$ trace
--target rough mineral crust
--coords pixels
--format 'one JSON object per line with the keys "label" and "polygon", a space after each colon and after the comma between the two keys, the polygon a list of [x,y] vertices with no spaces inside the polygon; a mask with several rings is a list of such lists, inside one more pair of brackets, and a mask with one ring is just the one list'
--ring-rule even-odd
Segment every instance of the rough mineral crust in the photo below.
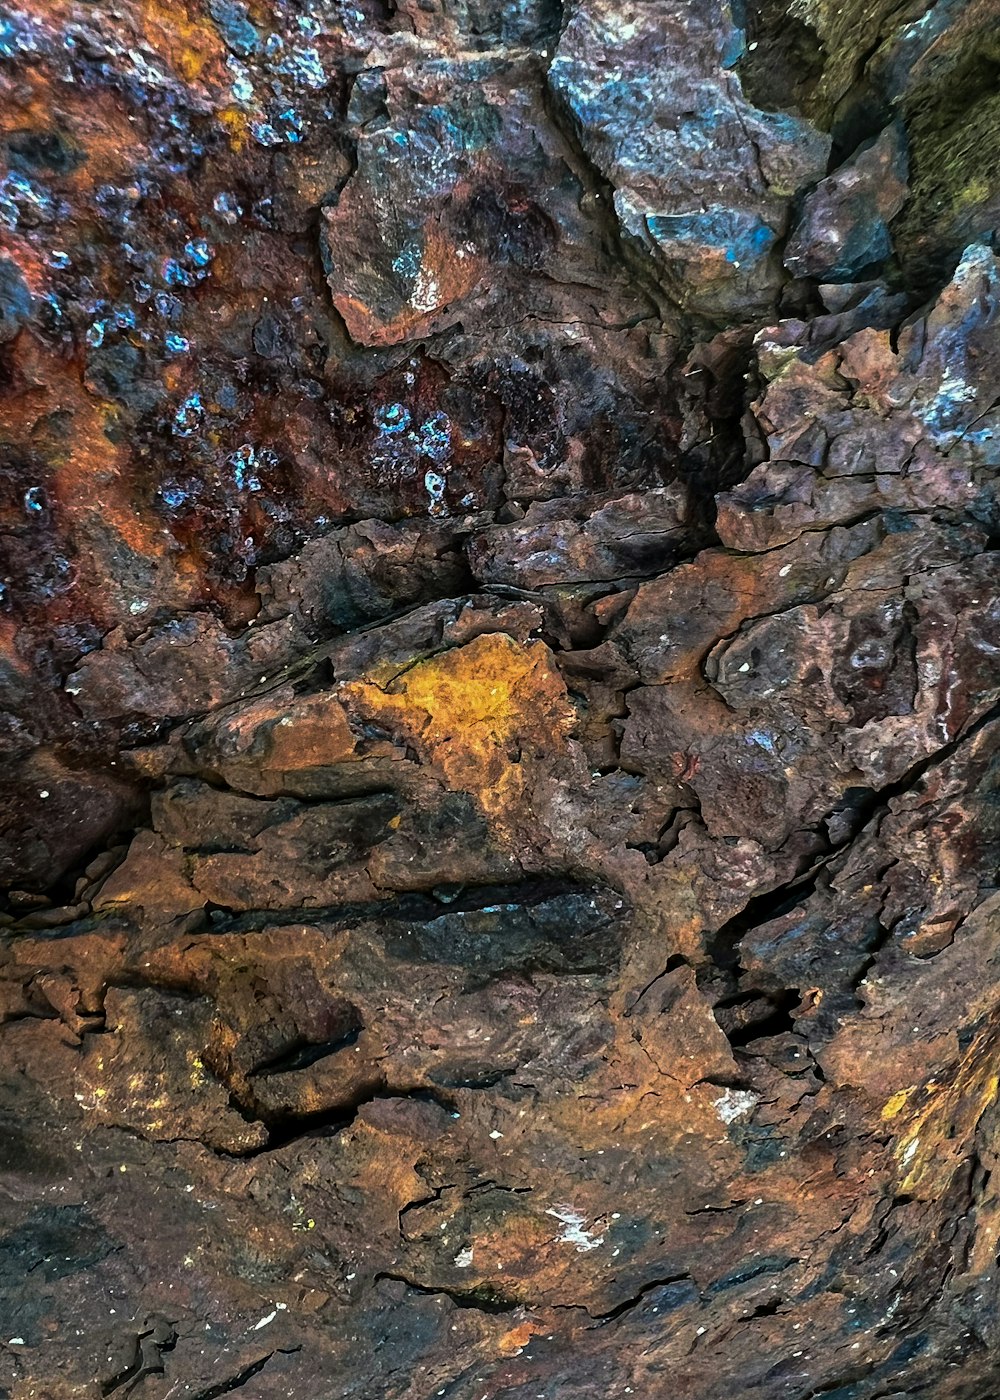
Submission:
{"label": "rough mineral crust", "polygon": [[994,0],[763,0],[515,0],[24,0],[0,7],[0,993],[0,1400],[349,1400],[907,1400],[992,1400],[999,1392],[1000,892],[1000,258],[1000,13]]}

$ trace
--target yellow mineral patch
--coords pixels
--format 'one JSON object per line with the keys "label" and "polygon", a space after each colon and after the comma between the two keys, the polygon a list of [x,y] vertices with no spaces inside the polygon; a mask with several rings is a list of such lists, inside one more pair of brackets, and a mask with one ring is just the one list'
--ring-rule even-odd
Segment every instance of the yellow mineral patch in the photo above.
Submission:
{"label": "yellow mineral patch", "polygon": [[884,1121],[896,1117],[906,1104],[915,1086],[910,1087],[899,1091],[891,1096],[884,1106],[881,1115]]}
{"label": "yellow mineral patch", "polygon": [[220,110],[217,114],[218,119],[225,128],[229,136],[232,148],[236,151],[242,150],[247,143],[249,127],[247,115],[242,109],[235,105],[230,105]]}
{"label": "yellow mineral patch", "polygon": [[548,648],[540,642],[522,646],[503,633],[480,635],[465,645],[419,662],[383,686],[370,679],[346,685],[344,695],[350,707],[398,733],[416,749],[421,759],[439,770],[450,788],[474,795],[485,813],[503,826],[505,817],[515,822],[535,760],[535,749],[548,748],[572,726],[572,713],[562,680],[554,669]]}
{"label": "yellow mineral patch", "polygon": [[164,3],[164,0],[144,0],[142,17],[143,29],[148,43],[190,83],[202,77],[205,67],[212,63],[220,64],[224,61],[225,51],[215,27],[206,21],[192,20],[184,2]]}
{"label": "yellow mineral patch", "polygon": [[914,1114],[907,1131],[901,1136],[894,1149],[895,1155],[906,1175],[900,1186],[902,1193],[934,1194],[943,1189],[947,1178],[968,1155],[981,1118],[995,1102],[1000,1091],[1000,1077],[995,1070],[997,1039],[996,1031],[982,1034],[975,1039],[959,1063],[950,1084],[930,1095]]}

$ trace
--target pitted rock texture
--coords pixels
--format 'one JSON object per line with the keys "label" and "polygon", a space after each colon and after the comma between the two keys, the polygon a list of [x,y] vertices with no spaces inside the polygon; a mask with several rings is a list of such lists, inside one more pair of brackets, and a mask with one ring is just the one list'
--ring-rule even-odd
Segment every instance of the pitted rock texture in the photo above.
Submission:
{"label": "pitted rock texture", "polygon": [[556,1399],[635,1396],[659,1400],[990,1400],[998,1393],[1000,774],[1000,288],[995,4],[781,3],[316,0],[27,0],[0,10],[0,1073],[0,1400]]}

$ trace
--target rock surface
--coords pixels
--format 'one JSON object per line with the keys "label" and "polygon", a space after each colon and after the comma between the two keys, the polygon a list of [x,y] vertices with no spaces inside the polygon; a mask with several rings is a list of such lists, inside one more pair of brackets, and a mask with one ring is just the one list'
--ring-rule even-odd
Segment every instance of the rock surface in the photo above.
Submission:
{"label": "rock surface", "polygon": [[0,12],[0,1271],[0,1400],[244,1400],[754,1396],[762,1400],[990,1400],[1000,1387],[998,1103],[1000,764],[1000,287],[995,4],[759,3],[332,0],[26,0]]}

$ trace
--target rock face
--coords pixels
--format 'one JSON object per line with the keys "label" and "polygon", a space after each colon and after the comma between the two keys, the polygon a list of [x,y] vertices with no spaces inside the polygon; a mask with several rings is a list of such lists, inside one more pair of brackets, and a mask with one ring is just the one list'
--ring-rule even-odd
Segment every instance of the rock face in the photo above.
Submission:
{"label": "rock face", "polygon": [[765,1400],[990,1400],[1000,1389],[997,1358],[1000,750],[1000,287],[995,6],[795,3],[413,0],[139,0],[121,5],[28,0],[0,15],[0,933],[0,1400],[382,1398],[386,1400],[753,1396]]}

